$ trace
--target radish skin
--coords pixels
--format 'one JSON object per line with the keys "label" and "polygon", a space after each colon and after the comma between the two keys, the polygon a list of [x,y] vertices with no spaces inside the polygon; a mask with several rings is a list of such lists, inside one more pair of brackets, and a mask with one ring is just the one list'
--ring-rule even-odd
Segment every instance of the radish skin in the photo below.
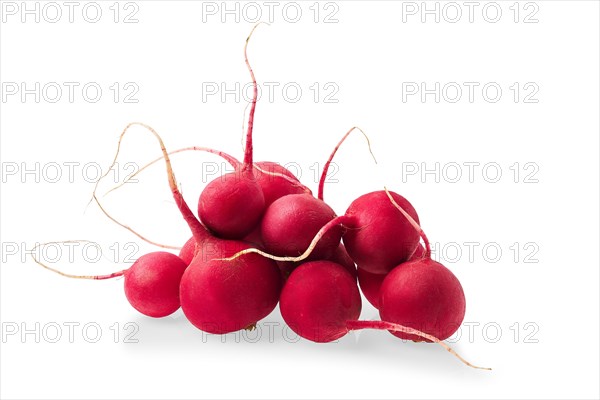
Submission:
{"label": "radish skin", "polygon": [[281,279],[279,270],[274,262],[255,254],[245,255],[232,261],[223,261],[219,259],[233,254],[248,245],[242,242],[228,241],[228,246],[218,243],[211,252],[204,252],[205,257],[196,256],[183,275],[180,288],[181,304],[184,313],[190,322],[199,329],[209,333],[222,334],[232,332],[249,327],[271,313],[277,304],[281,287]]}
{"label": "radish skin", "polygon": [[361,268],[359,268],[357,272],[357,276],[359,285],[362,292],[367,300],[377,309],[379,309],[379,303],[380,289],[383,282],[387,274],[375,274],[368,272]]}
{"label": "radish skin", "polygon": [[153,252],[141,256],[125,273],[125,294],[129,302],[136,310],[145,315],[156,318],[168,316],[180,308],[179,287],[186,266],[185,262],[175,255],[167,252]]}
{"label": "radish skin", "polygon": [[[381,320],[389,321],[414,328],[443,340],[455,333],[462,323],[465,315],[466,305],[465,297],[462,286],[453,273],[441,264],[428,258],[405,262],[394,269],[384,279],[380,288],[379,309]],[[400,332],[391,332],[396,336],[407,340],[420,341],[424,338]]]}

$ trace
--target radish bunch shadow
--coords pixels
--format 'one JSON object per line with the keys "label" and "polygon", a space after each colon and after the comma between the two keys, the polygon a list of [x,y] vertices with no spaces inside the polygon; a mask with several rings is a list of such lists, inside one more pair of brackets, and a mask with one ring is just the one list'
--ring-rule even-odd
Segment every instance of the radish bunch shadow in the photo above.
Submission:
{"label": "radish bunch shadow", "polygon": [[[317,196],[286,168],[271,161],[254,162],[252,141],[257,97],[257,82],[247,56],[248,43],[258,24],[250,32],[244,47],[244,58],[253,83],[254,93],[249,112],[243,161],[222,151],[196,146],[168,152],[160,135],[150,126],[137,122],[127,125],[121,134],[113,166],[116,161],[123,138],[133,126],[146,129],[158,141],[161,155],[138,172],[157,162],[164,162],[167,173],[167,181],[175,203],[192,236],[182,247],[160,245],[112,217],[102,205],[94,189],[92,199],[110,219],[149,243],[170,250],[180,249],[178,255],[165,251],[152,252],[142,256],[128,269],[106,275],[87,276],[66,274],[35,259],[43,267],[70,278],[105,280],[123,276],[126,299],[138,312],[159,319],[181,309],[191,324],[207,333],[222,334],[252,328],[279,305],[283,319],[299,336],[314,342],[331,342],[354,330],[368,329],[385,330],[402,339],[438,343],[470,367],[479,368],[467,362],[443,342],[459,328],[464,318],[466,304],[462,285],[450,270],[432,259],[428,238],[421,228],[416,210],[405,197],[386,189],[365,194],[352,201],[343,215],[339,215],[323,200],[325,181],[329,166],[339,148],[352,132],[358,131],[368,138],[359,128],[354,127],[344,135],[327,160],[319,183]],[[207,184],[199,196],[196,216],[179,190],[171,162],[171,156],[184,151],[202,151],[221,157],[233,167],[234,171],[217,178]],[[379,311],[381,321],[359,320],[362,307],[361,292]]]}

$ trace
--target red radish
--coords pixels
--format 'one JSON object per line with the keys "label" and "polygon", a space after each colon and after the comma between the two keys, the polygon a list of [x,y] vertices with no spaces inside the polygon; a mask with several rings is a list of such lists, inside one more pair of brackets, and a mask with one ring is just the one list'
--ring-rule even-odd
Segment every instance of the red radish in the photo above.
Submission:
{"label": "red radish", "polygon": [[457,357],[467,365],[474,368],[489,369],[474,366],[462,358],[447,345],[440,340],[431,335],[403,325],[385,321],[357,321],[361,310],[361,298],[355,281],[343,267],[335,263],[327,261],[316,261],[304,263],[294,270],[285,284],[281,294],[280,305],[281,314],[292,330],[302,337],[315,342],[330,342],[340,338],[352,330],[368,329],[389,330],[417,336],[437,343]]}
{"label": "red radish", "polygon": [[292,330],[302,337],[315,342],[330,342],[343,336],[349,331],[346,327],[346,321],[358,319],[361,309],[361,298],[354,278],[339,264],[329,261],[315,261],[304,263],[294,270],[288,279],[281,293],[280,306],[282,317]]}
{"label": "red radish", "polygon": [[255,254],[249,254],[232,261],[223,261],[219,259],[226,257],[247,246],[242,242],[233,242],[230,248],[223,247],[223,243],[217,243],[214,250],[219,254],[211,254],[207,260],[197,256],[192,262],[183,276],[180,289],[182,309],[190,322],[199,329],[211,333],[224,334],[249,327],[268,315],[277,304],[281,287],[281,279],[279,271],[274,262]]}
{"label": "red radish", "polygon": [[[390,202],[385,191],[377,191],[363,195],[351,203],[345,215],[353,220],[343,239],[346,249],[359,268],[372,273],[385,274],[399,264],[407,260],[412,255],[419,243],[419,233],[412,227],[410,223]],[[416,212],[408,200],[396,193],[392,193],[394,199],[418,224],[419,220]]]}
{"label": "red radish", "polygon": [[357,274],[358,278],[358,282],[361,290],[365,297],[375,308],[379,309],[379,302],[380,288],[387,274],[375,274],[368,272],[361,268],[358,268]]}
{"label": "red radish", "polygon": [[[261,222],[261,234],[266,250],[277,256],[297,256],[303,253],[309,246],[313,238],[321,228],[336,217],[335,212],[324,202],[308,194],[294,194],[279,198],[268,207]],[[319,242],[311,255],[311,259],[325,259],[332,255],[338,245],[343,231],[341,227],[333,227]]]}
{"label": "red radish", "polygon": [[[379,308],[381,319],[411,327],[427,333],[441,340],[448,338],[460,327],[464,318],[466,305],[464,293],[460,283],[453,273],[441,264],[428,257],[403,263],[391,271],[383,281],[380,291]],[[405,339],[423,342],[424,338],[400,332],[391,332],[396,336]]]}
{"label": "red radish", "polygon": [[213,232],[220,237],[227,239],[240,239],[249,234],[258,224],[265,208],[265,199],[261,188],[254,177],[252,171],[252,166],[247,169],[226,174],[210,182],[201,193],[198,206],[198,214],[203,223]]}
{"label": "red radish", "polygon": [[133,307],[141,313],[156,318],[170,315],[180,307],[179,288],[182,276],[186,268],[186,263],[174,254],[163,252],[153,252],[141,256],[125,273],[125,293],[128,300]]}

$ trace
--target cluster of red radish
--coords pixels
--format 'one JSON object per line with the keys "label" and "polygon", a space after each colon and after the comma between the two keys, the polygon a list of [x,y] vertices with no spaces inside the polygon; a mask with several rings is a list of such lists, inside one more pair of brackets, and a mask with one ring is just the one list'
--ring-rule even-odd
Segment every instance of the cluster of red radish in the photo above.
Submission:
{"label": "cluster of red radish", "polygon": [[[128,124],[120,139],[132,125],[147,128],[159,141],[168,174],[169,185],[176,203],[192,234],[178,255],[163,251],[144,254],[128,269],[108,275],[84,277],[94,279],[106,279],[124,275],[125,296],[135,309],[149,317],[166,317],[181,308],[189,321],[200,330],[215,334],[224,334],[243,329],[250,329],[274,310],[278,303],[283,319],[298,336],[316,342],[331,342],[354,330],[369,328],[386,330],[403,339],[438,343],[472,367],[442,341],[452,335],[462,323],[465,312],[465,297],[460,283],[451,271],[432,259],[428,240],[419,225],[419,218],[413,206],[402,196],[386,189],[365,194],[352,202],[344,215],[339,216],[323,200],[323,190],[328,167],[340,145],[356,127],[347,133],[332,153],[323,171],[317,197],[288,170],[275,162],[253,162],[252,134],[257,95],[257,83],[245,52],[254,26],[244,48],[245,60],[254,83],[254,97],[250,108],[243,163],[223,152],[204,148],[194,148],[220,155],[236,169],[210,182],[200,194],[197,219],[178,189],[167,150],[160,136],[149,126],[139,123]],[[360,321],[361,297],[358,284],[366,298],[379,310],[381,321]]]}

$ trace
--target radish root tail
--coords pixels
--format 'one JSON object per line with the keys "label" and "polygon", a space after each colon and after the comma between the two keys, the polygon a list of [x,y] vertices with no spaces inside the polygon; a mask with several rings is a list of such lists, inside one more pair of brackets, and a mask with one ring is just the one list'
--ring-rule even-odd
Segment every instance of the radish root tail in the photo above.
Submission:
{"label": "radish root tail", "polygon": [[104,280],[113,278],[123,276],[127,270],[127,269],[109,274],[103,275],[75,275],[66,273],[54,268],[53,268],[42,262],[36,257],[36,252],[38,248],[42,248],[46,246],[51,244],[82,243],[95,243],[88,240],[69,240],[67,241],[56,241],[52,242],[40,243],[36,244],[32,249],[30,254],[35,263],[44,268],[55,273],[65,277],[77,279],[98,280]]}
{"label": "radish root tail", "polygon": [[466,365],[475,369],[490,370],[492,368],[476,366],[467,361],[462,357],[447,344],[433,336],[418,330],[398,324],[384,321],[347,321],[347,328],[351,330],[372,329],[385,330],[415,335],[431,341],[441,346]]}
{"label": "radish root tail", "polygon": [[376,165],[377,161],[374,155],[372,150],[371,145],[369,138],[366,134],[360,127],[354,126],[345,134],[335,147],[324,166],[322,174],[320,178],[318,190],[318,198],[323,201],[324,187],[329,167],[335,155],[342,144],[350,134],[355,130],[359,130],[366,139],[369,151]]}
{"label": "radish root tail", "polygon": [[[226,160],[234,169],[238,169],[240,164],[238,160],[228,154],[221,151],[209,148],[197,146],[192,146],[172,151],[167,153],[170,156],[179,153],[187,151],[202,151],[214,154],[219,156]],[[118,189],[133,179],[144,170],[158,162],[164,159],[164,157],[160,156],[142,167],[134,173],[128,176],[124,181],[107,191],[103,196],[103,197],[114,191]]]}
{"label": "radish root tail", "polygon": [[253,148],[252,135],[254,123],[254,117],[258,93],[257,82],[252,68],[248,60],[247,51],[248,44],[254,32],[259,25],[263,24],[270,25],[265,22],[257,22],[252,29],[247,38],[244,47],[244,58],[253,83],[253,97],[249,114],[246,138],[246,143],[244,159],[244,169],[246,170],[251,168],[253,163]]}
{"label": "radish root tail", "polygon": [[121,148],[122,140],[131,127],[135,126],[139,126],[144,128],[152,133],[158,141],[165,161],[169,186],[176,203],[183,217],[197,241],[202,241],[207,234],[206,230],[194,215],[181,194],[177,185],[169,156],[162,139],[158,133],[153,128],[146,124],[139,122],[132,122],[127,125],[122,132],[119,138],[116,154],[111,165],[96,183],[93,192],[91,201],[95,201],[106,216],[119,225],[133,233],[141,239],[154,245],[165,248],[177,250],[181,247],[163,245],[150,241],[129,227],[121,223],[111,216],[107,212],[102,206],[97,196],[98,185],[102,179],[108,175],[115,164]]}

